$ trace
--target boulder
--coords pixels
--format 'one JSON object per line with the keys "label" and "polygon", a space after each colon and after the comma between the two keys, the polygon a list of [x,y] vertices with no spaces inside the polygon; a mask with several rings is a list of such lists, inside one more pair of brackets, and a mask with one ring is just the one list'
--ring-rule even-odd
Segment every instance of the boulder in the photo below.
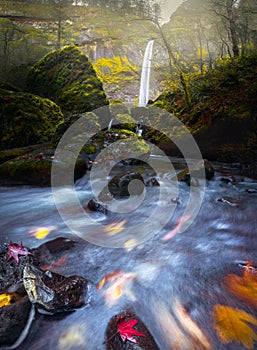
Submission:
{"label": "boulder", "polygon": [[141,187],[139,183],[138,186],[135,186],[134,191],[136,193],[131,193],[140,195],[141,194],[143,189],[144,183],[143,177],[139,173],[133,172],[128,172],[130,173],[126,173],[119,175],[114,176],[110,181],[109,180],[108,186],[110,193],[115,197],[126,197],[130,196],[129,187],[130,182],[134,180],[138,180],[142,183]]}
{"label": "boulder", "polygon": [[[51,186],[51,171],[54,153],[54,149],[45,149],[43,150],[39,150],[14,159],[12,159],[0,165],[0,183],[3,184],[28,185],[45,186]],[[74,182],[80,178],[86,173],[87,169],[87,164],[82,158],[78,158],[75,165],[74,174]],[[69,169],[69,165],[64,162],[57,163],[60,168],[60,171],[63,175],[64,179]]]}
{"label": "boulder", "polygon": [[59,50],[52,51],[40,60],[30,71],[27,78],[27,84],[29,91],[37,94],[43,97],[49,98],[57,103],[61,108],[65,115],[72,113],[81,113],[93,110],[97,108],[109,104],[103,89],[102,84],[95,72],[91,63],[83,52],[75,46],[67,46]]}
{"label": "boulder", "polygon": [[42,143],[49,142],[53,136],[57,126],[64,118],[59,106],[48,99],[31,94],[22,92],[17,92],[0,89],[0,124],[1,122],[0,139],[1,149],[7,149],[32,145]]}

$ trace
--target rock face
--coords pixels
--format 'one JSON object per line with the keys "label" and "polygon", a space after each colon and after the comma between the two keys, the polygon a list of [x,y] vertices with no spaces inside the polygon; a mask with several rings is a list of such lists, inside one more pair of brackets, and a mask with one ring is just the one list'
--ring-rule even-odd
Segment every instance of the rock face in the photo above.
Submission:
{"label": "rock face", "polygon": [[50,98],[58,104],[66,115],[70,113],[81,113],[93,110],[97,108],[109,104],[102,87],[102,83],[97,77],[92,65],[85,54],[75,46],[67,46],[59,50],[49,53],[32,68],[28,75],[27,83],[29,91],[44,97]]}
{"label": "rock face", "polygon": [[17,92],[0,89],[0,121],[1,125],[0,132],[0,149],[28,146],[33,144],[42,143],[50,141],[55,131],[56,127],[63,119],[63,115],[59,107],[53,102],[48,99],[22,92]]}

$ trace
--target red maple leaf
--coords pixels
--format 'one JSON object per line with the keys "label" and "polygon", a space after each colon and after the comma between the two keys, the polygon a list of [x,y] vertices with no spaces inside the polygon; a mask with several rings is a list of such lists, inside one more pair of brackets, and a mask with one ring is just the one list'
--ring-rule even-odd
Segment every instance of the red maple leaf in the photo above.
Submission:
{"label": "red maple leaf", "polygon": [[112,339],[118,334],[119,334],[121,338],[124,343],[128,340],[132,342],[137,344],[138,343],[136,339],[132,336],[144,336],[146,335],[133,328],[138,322],[139,321],[135,319],[131,319],[127,321],[123,321],[126,317],[130,317],[130,315],[126,315],[124,316],[116,316],[117,331],[107,340],[106,339],[105,343],[110,341]]}
{"label": "red maple leaf", "polygon": [[19,255],[23,255],[27,256],[32,254],[28,251],[23,249],[22,242],[20,245],[11,242],[8,246],[8,260],[11,260],[9,259],[14,258],[17,263],[19,263]]}
{"label": "red maple leaf", "polygon": [[134,343],[137,343],[136,339],[133,338],[133,336],[144,336],[146,335],[142,333],[135,329],[133,329],[133,325],[134,327],[138,322],[137,320],[133,319],[126,321],[122,321],[118,324],[117,328],[121,338],[124,343],[128,340]]}

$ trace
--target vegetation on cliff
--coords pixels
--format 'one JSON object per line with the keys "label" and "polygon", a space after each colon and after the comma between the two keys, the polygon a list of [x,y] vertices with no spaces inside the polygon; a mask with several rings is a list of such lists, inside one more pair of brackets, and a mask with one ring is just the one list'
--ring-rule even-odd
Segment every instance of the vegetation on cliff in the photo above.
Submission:
{"label": "vegetation on cliff", "polygon": [[[220,59],[215,62],[215,67],[202,74],[186,74],[187,85],[183,87],[178,82],[171,85],[155,102],[156,106],[166,109],[180,118],[191,131],[202,148],[202,152],[205,153],[206,149],[211,150],[213,156],[218,153],[221,160],[222,155],[229,154],[230,160],[241,160],[243,156],[246,157],[253,151],[257,149],[257,104],[256,100],[257,88],[257,54],[253,53],[248,55],[230,58],[223,60]],[[190,101],[186,100],[185,88],[189,99]]]}

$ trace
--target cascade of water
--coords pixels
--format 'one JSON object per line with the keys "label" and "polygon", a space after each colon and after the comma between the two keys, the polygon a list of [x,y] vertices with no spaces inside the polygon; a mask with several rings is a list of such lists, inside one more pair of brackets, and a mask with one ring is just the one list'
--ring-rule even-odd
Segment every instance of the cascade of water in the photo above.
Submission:
{"label": "cascade of water", "polygon": [[112,126],[113,120],[113,118],[112,118],[109,123],[108,126],[108,130],[110,130]]}
{"label": "cascade of water", "polygon": [[153,48],[154,40],[150,40],[147,45],[146,48],[143,61],[141,76],[140,86],[139,97],[139,101],[138,105],[141,106],[146,106],[148,102],[149,98],[149,87],[150,79],[151,61]]}

